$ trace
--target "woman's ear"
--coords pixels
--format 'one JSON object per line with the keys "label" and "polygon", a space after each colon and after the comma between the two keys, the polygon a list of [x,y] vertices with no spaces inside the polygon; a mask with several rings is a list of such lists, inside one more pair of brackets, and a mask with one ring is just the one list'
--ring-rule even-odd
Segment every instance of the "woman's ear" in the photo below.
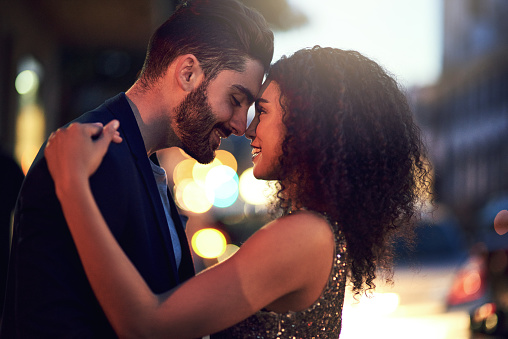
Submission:
{"label": "woman's ear", "polygon": [[176,65],[175,74],[176,80],[180,88],[185,91],[190,92],[200,84],[204,76],[203,70],[202,70],[196,57],[192,54],[186,54],[178,57]]}

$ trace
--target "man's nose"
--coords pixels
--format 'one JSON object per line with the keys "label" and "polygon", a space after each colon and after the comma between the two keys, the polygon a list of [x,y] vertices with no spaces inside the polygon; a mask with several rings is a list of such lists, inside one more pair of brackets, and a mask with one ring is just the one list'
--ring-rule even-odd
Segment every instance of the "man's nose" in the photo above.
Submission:
{"label": "man's nose", "polygon": [[236,113],[235,113],[230,122],[230,125],[233,131],[233,135],[234,134],[238,136],[241,136],[245,134],[247,125],[247,109],[242,109],[242,110]]}

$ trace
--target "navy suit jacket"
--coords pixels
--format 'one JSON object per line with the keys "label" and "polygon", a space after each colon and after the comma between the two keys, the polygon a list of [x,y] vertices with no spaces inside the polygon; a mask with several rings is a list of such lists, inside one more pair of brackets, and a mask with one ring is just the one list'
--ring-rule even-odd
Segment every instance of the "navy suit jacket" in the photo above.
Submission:
{"label": "navy suit jacket", "polygon": [[[16,205],[12,246],[10,259],[4,316],[0,333],[0,338],[101,338],[116,337],[97,301],[86,277],[56,195],[43,152],[44,144],[25,179]],[[100,209],[114,236],[154,293],[159,293],[169,290],[195,274],[191,255],[180,217],[170,195],[172,217],[182,245],[182,261],[178,272],[167,222],[161,200],[138,126],[124,93],[121,93],[94,110],[84,114],[74,121],[83,122],[101,122],[105,124],[114,118],[120,121],[119,131],[124,140],[119,144],[112,143],[100,167],[90,179],[92,190]]]}

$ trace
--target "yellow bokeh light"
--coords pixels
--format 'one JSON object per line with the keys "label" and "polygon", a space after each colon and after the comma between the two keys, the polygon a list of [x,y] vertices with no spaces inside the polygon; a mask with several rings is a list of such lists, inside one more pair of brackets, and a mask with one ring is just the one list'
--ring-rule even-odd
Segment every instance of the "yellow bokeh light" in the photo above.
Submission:
{"label": "yellow bokeh light", "polygon": [[208,211],[212,207],[212,203],[207,199],[206,193],[203,187],[199,186],[196,182],[191,179],[184,179],[176,188],[176,193],[175,195],[178,206],[183,209],[195,213],[203,213]]}
{"label": "yellow bokeh light", "polygon": [[254,205],[263,205],[267,203],[270,196],[274,194],[275,192],[273,187],[269,185],[270,182],[262,180],[256,179],[253,174],[253,169],[252,167],[245,170],[242,174],[239,179],[239,186],[240,194],[243,200],[248,203]]}
{"label": "yellow bokeh light", "polygon": [[175,185],[178,185],[183,181],[187,179],[191,179],[194,165],[197,164],[197,161],[193,159],[189,158],[179,162],[177,166],[175,168],[173,174],[173,181]]}
{"label": "yellow bokeh light", "polygon": [[225,150],[217,150],[216,153],[216,159],[218,159],[222,164],[230,167],[236,172],[238,168],[237,161],[234,155],[231,153]]}
{"label": "yellow bokeh light", "polygon": [[223,262],[234,254],[239,250],[239,247],[233,244],[227,244],[226,248],[223,254],[217,257],[218,261],[219,262]]}
{"label": "yellow bokeh light", "polygon": [[206,228],[200,230],[194,234],[191,241],[192,247],[195,253],[204,258],[212,259],[213,258],[217,258],[225,253],[227,244],[225,236],[218,230],[211,228]]}
{"label": "yellow bokeh light", "polygon": [[205,186],[206,179],[207,175],[211,169],[222,165],[221,161],[216,158],[210,163],[208,164],[201,164],[197,162],[194,165],[192,169],[192,177],[197,184],[201,186]]}
{"label": "yellow bokeh light", "polygon": [[20,162],[23,172],[26,174],[44,141],[45,120],[43,112],[40,107],[34,104],[29,104],[22,107],[16,121],[16,138],[15,153],[16,159]]}

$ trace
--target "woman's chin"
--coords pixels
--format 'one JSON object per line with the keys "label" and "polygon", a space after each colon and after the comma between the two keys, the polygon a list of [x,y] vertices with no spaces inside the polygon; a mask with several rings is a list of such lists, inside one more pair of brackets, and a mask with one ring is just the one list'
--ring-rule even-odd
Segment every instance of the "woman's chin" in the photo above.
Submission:
{"label": "woman's chin", "polygon": [[274,176],[270,173],[266,171],[265,171],[258,166],[254,165],[253,170],[253,174],[256,179],[261,180],[275,180]]}

